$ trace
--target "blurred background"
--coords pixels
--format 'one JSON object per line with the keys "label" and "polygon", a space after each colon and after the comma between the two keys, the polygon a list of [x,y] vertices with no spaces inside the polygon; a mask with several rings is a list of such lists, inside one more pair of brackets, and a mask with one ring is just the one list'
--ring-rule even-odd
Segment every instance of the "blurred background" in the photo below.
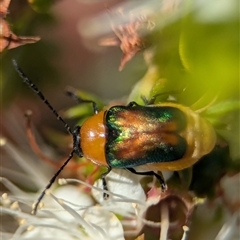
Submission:
{"label": "blurred background", "polygon": [[[88,91],[97,95],[105,100],[120,98],[128,94],[132,86],[144,73],[143,67],[128,68],[119,73],[118,68],[122,54],[119,48],[114,48],[100,47],[98,41],[105,35],[88,38],[81,36],[81,32],[82,24],[100,13],[107,14],[107,11],[104,2],[56,1],[31,1],[30,5],[27,1],[11,1],[7,18],[10,28],[15,34],[23,36],[39,36],[42,40],[34,44],[26,45],[3,52],[1,58],[1,74],[2,106],[4,111],[8,111],[12,104],[17,105],[26,109],[30,108],[35,112],[37,121],[41,122],[47,121],[51,124],[54,117],[48,114],[48,110],[39,100],[35,101],[36,97],[22,82],[17,76],[12,65],[12,58],[16,59],[18,63],[30,79],[35,82],[57,109],[61,109],[74,104],[73,100],[63,94],[66,86],[72,86],[76,88]],[[109,16],[109,20],[102,23],[103,30],[108,23],[109,34],[113,34],[110,30],[111,20]],[[143,58],[139,56],[138,64],[144,65]]]}

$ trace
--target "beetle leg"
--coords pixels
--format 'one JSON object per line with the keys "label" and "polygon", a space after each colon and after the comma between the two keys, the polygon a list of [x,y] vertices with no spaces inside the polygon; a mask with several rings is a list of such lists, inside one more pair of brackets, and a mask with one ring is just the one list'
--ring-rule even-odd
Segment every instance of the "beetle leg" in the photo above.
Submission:
{"label": "beetle leg", "polygon": [[109,196],[105,191],[109,191],[108,190],[106,179],[106,176],[111,172],[112,168],[109,166],[107,171],[106,172],[102,174],[101,179],[102,177],[102,183],[104,192],[103,195],[104,200],[107,200]]}
{"label": "beetle leg", "polygon": [[134,101],[132,101],[128,103],[127,107],[131,107],[138,106],[140,105],[138,104]]}
{"label": "beetle leg", "polygon": [[77,93],[77,92],[74,88],[70,87],[69,86],[66,90],[66,94],[71,97],[78,103],[80,104],[85,103],[91,103],[93,108],[94,114],[97,114],[99,111],[98,107],[96,103],[97,102],[95,102],[91,100],[82,99]]}
{"label": "beetle leg", "polygon": [[[157,98],[160,97],[162,98],[157,101],[160,102],[158,101],[163,102],[176,102],[177,96],[181,94],[184,90],[185,89],[181,90],[180,89],[178,90],[167,91],[165,92],[159,93],[153,96],[148,100],[147,99],[147,104],[145,105],[150,105],[154,104]],[[169,99],[170,96],[174,97],[172,98],[174,99]]]}
{"label": "beetle leg", "polygon": [[150,105],[149,101],[146,97],[145,95],[141,95],[141,98],[145,105]]}
{"label": "beetle leg", "polygon": [[145,95],[141,95],[141,98],[144,103],[146,106],[154,104],[156,97],[156,96],[151,97],[153,98],[147,99]]}
{"label": "beetle leg", "polygon": [[139,175],[155,176],[159,181],[161,186],[162,191],[164,192],[167,188],[167,186],[162,176],[158,174],[153,171],[142,172],[138,172],[133,168],[128,168],[126,169],[133,173]]}

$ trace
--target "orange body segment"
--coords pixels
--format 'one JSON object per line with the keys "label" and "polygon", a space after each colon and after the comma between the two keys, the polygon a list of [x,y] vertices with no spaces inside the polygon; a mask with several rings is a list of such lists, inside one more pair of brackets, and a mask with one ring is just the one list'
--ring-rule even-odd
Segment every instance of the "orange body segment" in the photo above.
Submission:
{"label": "orange body segment", "polygon": [[105,155],[106,133],[105,116],[104,111],[100,111],[99,113],[86,120],[82,126],[80,132],[81,143],[81,147],[83,154],[84,157],[89,160],[98,165],[104,166],[108,166]]}

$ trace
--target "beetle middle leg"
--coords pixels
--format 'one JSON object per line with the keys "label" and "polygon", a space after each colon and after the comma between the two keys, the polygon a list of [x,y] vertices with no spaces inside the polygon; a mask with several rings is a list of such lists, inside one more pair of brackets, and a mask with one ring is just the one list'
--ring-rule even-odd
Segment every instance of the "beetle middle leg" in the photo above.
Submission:
{"label": "beetle middle leg", "polygon": [[162,191],[164,192],[167,188],[166,184],[162,176],[158,174],[153,171],[142,172],[138,172],[133,168],[128,168],[126,169],[133,173],[139,175],[154,176],[159,180],[161,187]]}
{"label": "beetle middle leg", "polygon": [[110,167],[108,167],[108,170],[104,173],[101,175],[103,188],[104,191],[103,196],[104,200],[107,200],[109,196],[105,191],[108,191],[107,183],[106,178],[107,175],[111,172],[112,168]]}

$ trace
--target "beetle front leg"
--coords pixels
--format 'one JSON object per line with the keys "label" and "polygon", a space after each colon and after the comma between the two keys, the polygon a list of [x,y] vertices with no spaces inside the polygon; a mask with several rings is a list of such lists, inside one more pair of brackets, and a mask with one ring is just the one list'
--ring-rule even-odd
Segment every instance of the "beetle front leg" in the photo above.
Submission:
{"label": "beetle front leg", "polygon": [[162,176],[158,174],[153,171],[142,172],[138,172],[133,168],[128,168],[126,169],[133,173],[139,175],[154,176],[159,180],[161,186],[162,192],[166,191],[167,190],[167,186]]}
{"label": "beetle front leg", "polygon": [[106,200],[107,200],[109,196],[105,191],[108,191],[107,183],[106,178],[107,175],[111,172],[112,168],[110,167],[108,167],[108,170],[104,173],[101,175],[103,188],[104,192],[103,195],[103,199]]}
{"label": "beetle front leg", "polygon": [[69,87],[66,90],[66,94],[72,98],[78,103],[80,104],[84,103],[88,103],[92,104],[94,114],[97,114],[99,111],[97,104],[97,103],[91,100],[82,99],[79,95],[78,96],[77,90],[73,89],[75,88]]}

